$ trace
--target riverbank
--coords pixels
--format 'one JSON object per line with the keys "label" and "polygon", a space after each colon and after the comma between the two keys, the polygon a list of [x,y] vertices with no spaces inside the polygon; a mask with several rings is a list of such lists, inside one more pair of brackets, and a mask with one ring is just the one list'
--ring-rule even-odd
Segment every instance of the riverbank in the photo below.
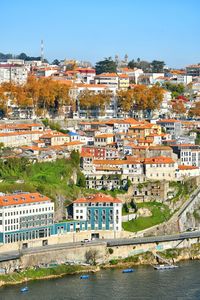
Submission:
{"label": "riverbank", "polygon": [[[68,265],[59,265],[52,268],[43,268],[35,269],[31,268],[26,270],[19,273],[15,272],[10,274],[0,275],[0,286],[20,284],[27,281],[58,278],[63,276],[70,275],[88,273],[94,273],[99,271],[102,269],[119,269],[128,268],[141,265],[153,265],[158,263],[153,253],[148,251],[148,252],[143,253],[121,259],[112,259],[105,263],[100,265],[94,266]],[[184,248],[168,249],[159,253],[159,256],[171,263],[177,263],[181,261],[188,260],[200,260],[200,244],[196,243],[189,248]]]}
{"label": "riverbank", "polygon": [[94,273],[99,271],[100,270],[99,266],[90,266],[70,265],[66,265],[62,264],[64,265],[59,265],[52,268],[41,268],[35,269],[31,268],[21,272],[20,273],[16,272],[10,274],[0,275],[0,286],[9,285],[21,284],[21,283],[29,281],[36,280],[50,279],[62,277],[66,275],[70,275],[86,273]]}

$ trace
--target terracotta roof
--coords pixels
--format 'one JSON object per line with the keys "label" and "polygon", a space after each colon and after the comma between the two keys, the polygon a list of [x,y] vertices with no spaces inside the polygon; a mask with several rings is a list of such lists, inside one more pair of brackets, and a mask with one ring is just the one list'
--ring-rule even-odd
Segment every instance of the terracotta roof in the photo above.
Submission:
{"label": "terracotta roof", "polygon": [[95,160],[93,162],[94,165],[118,165],[133,164],[137,164],[139,163],[140,165],[140,161],[139,160],[132,157],[126,160],[115,159],[113,160],[110,159],[104,160],[103,159]]}
{"label": "terracotta roof", "polygon": [[199,167],[195,166],[188,166],[184,165],[180,165],[178,166],[179,170],[188,170],[199,169]]}
{"label": "terracotta roof", "polygon": [[114,137],[114,134],[99,134],[94,137],[96,138],[107,138]]}
{"label": "terracotta roof", "polygon": [[85,143],[78,141],[70,141],[72,142],[68,142],[63,145],[67,146],[78,145],[82,145]]}
{"label": "terracotta roof", "polygon": [[93,154],[89,152],[83,152],[83,150],[80,156],[83,157],[93,157]]}
{"label": "terracotta roof", "polygon": [[117,77],[119,76],[115,73],[101,73],[101,74],[94,76],[97,77]]}
{"label": "terracotta roof", "polygon": [[0,133],[0,137],[7,136],[15,136],[20,135],[35,134],[43,134],[43,132],[41,131],[21,131],[19,132],[10,132]]}
{"label": "terracotta roof", "polygon": [[144,160],[144,164],[168,164],[175,163],[175,162],[172,158],[163,156],[157,156],[159,157],[145,158]]}
{"label": "terracotta roof", "polygon": [[155,124],[145,123],[147,124],[139,124],[133,125],[129,128],[134,129],[147,129],[151,128],[155,126]]}
{"label": "terracotta roof", "polygon": [[50,133],[43,134],[40,138],[40,139],[47,138],[62,137],[70,137],[68,136],[70,135],[59,132],[48,132]]}
{"label": "terracotta roof", "polygon": [[119,78],[129,78],[127,74],[118,74]]}
{"label": "terracotta roof", "polygon": [[0,206],[4,206],[15,205],[31,203],[47,201],[51,201],[50,200],[49,198],[38,193],[22,193],[18,194],[11,194],[0,196]]}
{"label": "terracotta roof", "polygon": [[117,198],[114,198],[108,195],[107,195],[100,193],[98,194],[96,194],[88,196],[84,198],[80,198],[74,201],[73,203],[91,203],[89,202],[96,203],[100,203],[98,202],[105,203],[122,203],[122,201]]}
{"label": "terracotta roof", "polygon": [[32,123],[30,124],[0,124],[0,129],[7,129],[5,128],[12,129],[27,129],[25,128],[29,129],[33,127],[44,127],[44,125],[37,123]]}
{"label": "terracotta roof", "polygon": [[159,123],[180,123],[181,121],[180,120],[172,119],[162,119],[156,122]]}
{"label": "terracotta roof", "polygon": [[154,145],[156,146],[151,146],[150,145],[149,150],[164,150],[168,151],[168,150],[172,151],[172,148],[168,146],[158,145]]}

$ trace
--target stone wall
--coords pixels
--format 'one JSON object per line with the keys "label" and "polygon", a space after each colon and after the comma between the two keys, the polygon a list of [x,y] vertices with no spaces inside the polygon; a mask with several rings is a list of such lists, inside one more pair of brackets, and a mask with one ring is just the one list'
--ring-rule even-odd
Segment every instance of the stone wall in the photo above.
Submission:
{"label": "stone wall", "polygon": [[86,254],[89,250],[96,251],[96,261],[99,263],[106,263],[113,259],[118,259],[136,255],[144,253],[148,251],[154,253],[161,252],[168,249],[185,248],[189,248],[193,244],[199,243],[199,239],[196,238],[192,239],[186,239],[182,241],[176,241],[156,243],[143,244],[107,247],[105,242],[99,245],[94,245],[86,244],[82,246],[75,246],[69,249],[70,248],[51,250],[44,250],[40,252],[36,253],[26,253],[21,256],[20,259],[0,263],[0,268],[4,268],[7,272],[11,272],[19,267],[25,269],[23,268],[33,267],[42,264],[46,264],[54,262],[63,263],[67,261],[86,262]]}

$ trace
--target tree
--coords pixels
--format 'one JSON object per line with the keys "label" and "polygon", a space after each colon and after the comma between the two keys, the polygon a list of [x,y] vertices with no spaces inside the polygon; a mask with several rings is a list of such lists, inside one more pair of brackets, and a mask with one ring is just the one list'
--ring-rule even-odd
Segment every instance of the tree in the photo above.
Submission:
{"label": "tree", "polygon": [[184,91],[185,93],[185,88],[183,84],[182,83],[178,84],[173,84],[169,82],[167,82],[163,84],[163,87],[167,89],[167,90],[172,92],[172,97],[174,98],[178,98],[179,95],[183,95]]}
{"label": "tree", "polygon": [[96,74],[107,73],[116,73],[117,69],[117,65],[115,61],[114,62],[110,56],[109,58],[105,58],[104,60],[97,62],[95,66],[96,72]]}
{"label": "tree", "polygon": [[18,59],[27,60],[27,55],[24,53],[22,53],[17,56]]}
{"label": "tree", "polygon": [[82,172],[78,172],[77,177],[77,186],[85,188],[86,186],[86,180],[85,176]]}
{"label": "tree", "polygon": [[79,166],[80,160],[80,155],[78,151],[74,150],[73,150],[70,155],[71,160],[75,163],[75,165]]}
{"label": "tree", "polygon": [[59,65],[59,63],[60,63],[58,59],[54,59],[52,63],[52,65]]}
{"label": "tree", "polygon": [[174,113],[179,114],[184,114],[186,113],[186,109],[184,105],[183,101],[176,101],[172,103],[172,109]]}
{"label": "tree", "polygon": [[123,208],[126,213],[129,213],[129,209],[127,204],[126,201],[123,205]]}
{"label": "tree", "polygon": [[129,60],[128,67],[132,69],[137,68],[141,69],[145,72],[150,72],[151,70],[151,65],[148,61],[140,60],[138,57],[137,61],[134,61],[134,59],[130,61]]}
{"label": "tree", "polygon": [[151,63],[152,72],[155,73],[162,73],[164,71],[164,67],[165,65],[164,61],[153,60]]}
{"label": "tree", "polygon": [[191,107],[191,109],[189,111],[189,115],[193,117],[194,116],[199,117],[200,115],[200,101],[199,101],[195,103],[193,107]]}
{"label": "tree", "polygon": [[117,92],[117,99],[119,107],[121,107],[122,110],[126,112],[128,112],[132,109],[133,105],[133,90],[120,90],[118,91]]}
{"label": "tree", "polygon": [[95,249],[91,249],[87,251],[86,250],[85,257],[87,263],[91,263],[92,265],[96,265],[96,260],[99,253],[99,251]]}
{"label": "tree", "polygon": [[137,204],[135,203],[133,199],[132,199],[130,203],[132,210],[133,208],[136,213],[138,209],[137,207]]}
{"label": "tree", "polygon": [[112,93],[110,90],[106,90],[96,93],[87,89],[86,89],[82,91],[81,92],[79,95],[79,103],[81,108],[86,110],[88,115],[88,112],[92,109],[96,109],[100,111],[102,114],[105,110],[107,104],[108,105],[110,102],[112,97]]}

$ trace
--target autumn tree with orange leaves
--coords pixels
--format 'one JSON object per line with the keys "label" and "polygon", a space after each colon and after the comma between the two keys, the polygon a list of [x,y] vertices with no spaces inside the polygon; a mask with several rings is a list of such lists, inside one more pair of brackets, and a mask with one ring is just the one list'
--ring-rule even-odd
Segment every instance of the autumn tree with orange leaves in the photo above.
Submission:
{"label": "autumn tree with orange leaves", "polygon": [[91,109],[97,109],[99,110],[101,114],[105,111],[107,105],[110,103],[112,95],[112,92],[108,90],[106,90],[99,92],[98,93],[87,89],[84,90],[79,93],[79,104],[81,109],[84,109],[90,114]]}
{"label": "autumn tree with orange leaves", "polygon": [[175,101],[173,102],[172,103],[172,111],[177,114],[184,114],[186,113],[186,109],[184,105],[183,101]]}
{"label": "autumn tree with orange leaves", "polygon": [[131,90],[123,90],[118,92],[117,94],[117,98],[119,107],[121,107],[123,111],[128,112],[132,110],[141,111],[149,109],[150,110],[154,110],[160,107],[160,105],[163,99],[163,89],[160,87],[155,85],[151,87],[150,88],[144,85],[137,85]]}
{"label": "autumn tree with orange leaves", "polygon": [[200,117],[200,101],[199,101],[195,103],[193,107],[191,107],[191,109],[189,111],[189,115],[193,117],[193,116]]}
{"label": "autumn tree with orange leaves", "polygon": [[[22,86],[23,85],[16,85],[12,83],[3,83],[0,87],[0,109],[5,109],[8,105],[8,101],[11,100],[13,104],[15,104],[20,107],[34,107],[35,111],[39,114],[43,115],[48,111],[54,112],[58,112],[61,107],[65,105],[71,105],[72,101],[69,95],[69,88],[66,84],[55,81],[50,78],[45,78],[37,79],[31,76],[28,79],[26,84]],[[4,105],[4,107],[1,106]]]}

